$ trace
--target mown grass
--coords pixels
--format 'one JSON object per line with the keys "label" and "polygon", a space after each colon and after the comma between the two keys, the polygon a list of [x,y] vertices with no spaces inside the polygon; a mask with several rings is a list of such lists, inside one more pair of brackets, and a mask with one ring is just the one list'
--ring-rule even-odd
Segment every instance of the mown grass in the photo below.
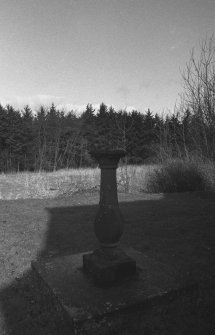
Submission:
{"label": "mown grass", "polygon": [[[57,313],[47,294],[45,295],[31,270],[30,262],[41,257],[62,257],[67,255],[95,249],[98,245],[93,229],[93,224],[98,206],[98,194],[86,195],[78,192],[75,196],[56,199],[30,199],[10,201],[1,201],[0,248],[0,334],[14,334],[18,335],[41,334],[64,335],[72,333],[64,331],[65,321],[61,319],[61,313]],[[214,285],[215,272],[214,263],[215,251],[214,244],[215,228],[214,221],[215,209],[214,205],[215,195],[211,194],[156,194],[129,194],[119,193],[120,209],[126,221],[125,229],[121,241],[121,247],[126,248],[132,246],[146,256],[158,261],[158,277],[160,272],[159,264],[163,264],[173,271],[174,276],[180,284],[182,278],[195,279],[200,285],[200,294],[197,306],[190,307],[180,303],[174,308],[169,308],[168,315],[161,314],[162,322],[156,316],[152,321],[145,314],[148,326],[146,333],[167,334],[215,334],[214,309],[215,290]],[[145,333],[142,329],[138,334]],[[133,333],[128,331],[124,334]]]}
{"label": "mown grass", "polygon": [[[39,200],[31,200],[1,201],[1,221],[0,268],[1,272],[0,287],[0,334],[68,334],[64,331],[65,321],[61,321],[61,317],[47,301],[35,279],[30,268],[30,263],[32,259],[49,256],[61,256],[96,249],[97,243],[92,227],[96,212],[99,197],[97,193],[88,196],[79,192],[73,197],[63,196],[74,193],[82,188],[99,186],[100,173],[99,169],[80,169],[78,170],[65,170],[49,173],[24,173],[5,175],[0,175],[1,191],[4,197],[8,196],[12,199],[16,197],[23,198],[31,197],[44,198],[61,196],[60,198]],[[199,194],[127,194],[119,193],[120,207],[123,215],[126,219],[126,227],[121,242],[123,247],[132,246],[146,255],[165,264],[174,271],[178,280],[185,275],[189,278],[194,277],[200,285],[200,294],[197,305],[188,314],[186,308],[180,306],[176,309],[170,310],[170,315],[166,316],[159,327],[166,327],[166,332],[173,334],[215,334],[214,315],[214,257],[215,253],[214,246],[215,227],[214,222],[214,194],[203,193]],[[117,172],[119,190],[124,192],[127,185],[130,192],[145,190],[147,180],[154,170],[163,168],[158,166],[130,166],[126,167],[120,166]],[[213,184],[214,169],[213,165],[199,165],[207,178]],[[156,318],[151,324],[152,328],[158,322]]]}

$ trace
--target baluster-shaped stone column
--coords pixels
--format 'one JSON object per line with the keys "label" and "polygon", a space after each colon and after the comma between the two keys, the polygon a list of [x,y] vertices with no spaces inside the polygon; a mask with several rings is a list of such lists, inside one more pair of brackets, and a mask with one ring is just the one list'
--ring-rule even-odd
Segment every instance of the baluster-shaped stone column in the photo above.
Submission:
{"label": "baluster-shaped stone column", "polygon": [[101,172],[100,197],[99,208],[95,219],[94,228],[96,236],[99,242],[99,248],[92,253],[83,256],[83,267],[85,271],[92,273],[95,282],[102,285],[113,283],[127,276],[134,274],[136,271],[136,264],[134,260],[127,256],[125,252],[118,246],[123,231],[124,221],[119,208],[117,190],[116,171],[120,158],[124,156],[125,152],[121,150],[115,150],[111,151],[102,151],[92,152],[91,155],[98,161]]}

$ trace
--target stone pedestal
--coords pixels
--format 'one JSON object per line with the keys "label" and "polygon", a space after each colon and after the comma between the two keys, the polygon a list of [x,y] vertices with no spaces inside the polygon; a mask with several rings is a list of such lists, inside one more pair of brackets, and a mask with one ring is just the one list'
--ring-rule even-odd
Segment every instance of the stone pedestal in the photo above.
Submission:
{"label": "stone pedestal", "polygon": [[124,222],[122,215],[119,208],[117,192],[117,188],[116,171],[120,158],[124,156],[125,152],[121,150],[113,150],[111,151],[102,151],[92,152],[91,154],[97,161],[101,170],[100,197],[99,208],[95,220],[94,226],[95,234],[99,242],[99,248],[92,253],[91,254],[83,255],[83,270],[91,274],[96,284],[101,285],[111,285],[121,280],[125,277],[131,276],[136,273],[136,262],[124,252],[118,245],[123,232]]}
{"label": "stone pedestal", "polygon": [[116,248],[111,256],[107,258],[107,251],[103,252],[102,247],[92,253],[83,255],[83,266],[84,270],[92,275],[94,282],[98,285],[109,285],[120,281],[124,278],[136,274],[136,264],[135,260],[128,256],[122,249]]}
{"label": "stone pedestal", "polygon": [[[95,285],[92,277],[83,272],[82,261],[84,253],[37,261],[32,263],[33,270],[38,276],[41,283],[41,287],[48,288],[49,293],[56,304],[57,310],[61,311],[71,328],[71,334],[81,335],[128,334],[151,334],[155,335],[162,333],[164,329],[168,326],[165,319],[168,314],[170,319],[173,318],[197,297],[198,289],[197,285],[184,278],[179,277],[170,271],[166,265],[151,258],[133,249],[128,249],[125,253],[138,264],[136,274],[131,277],[124,277],[120,282],[110,286],[100,287]],[[178,333],[179,329],[174,329],[169,332],[169,328],[166,332],[173,334]]]}

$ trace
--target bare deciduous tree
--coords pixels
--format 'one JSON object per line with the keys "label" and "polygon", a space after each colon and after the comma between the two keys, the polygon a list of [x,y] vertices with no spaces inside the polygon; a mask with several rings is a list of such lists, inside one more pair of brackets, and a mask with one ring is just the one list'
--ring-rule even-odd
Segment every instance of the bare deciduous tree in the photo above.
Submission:
{"label": "bare deciduous tree", "polygon": [[209,125],[212,123],[214,126],[215,118],[215,41],[214,36],[205,39],[201,42],[200,47],[199,57],[197,59],[195,49],[192,50],[190,59],[186,66],[185,70],[183,71],[182,75],[184,86],[184,92],[182,95],[182,99],[185,106],[193,113],[203,118],[204,121]]}
{"label": "bare deciduous tree", "polygon": [[[198,50],[193,49],[191,53],[190,59],[182,73],[182,77],[184,89],[181,98],[181,102],[179,107],[183,114],[187,111],[192,115],[194,121],[191,125],[196,129],[193,129],[193,137],[199,137],[199,149],[201,139],[201,150],[208,156],[215,156],[214,151],[215,153],[215,40],[214,36],[206,37],[200,44],[200,49]],[[197,138],[194,139],[196,142]]]}

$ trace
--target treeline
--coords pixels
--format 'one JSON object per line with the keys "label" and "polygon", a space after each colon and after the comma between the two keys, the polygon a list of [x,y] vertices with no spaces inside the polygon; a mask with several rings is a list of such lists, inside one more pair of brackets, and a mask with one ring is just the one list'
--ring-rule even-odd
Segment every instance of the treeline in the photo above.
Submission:
{"label": "treeline", "polygon": [[54,104],[49,108],[40,107],[35,115],[27,105],[21,112],[10,106],[4,107],[0,105],[0,172],[19,171],[38,171],[44,170],[48,171],[65,168],[91,166],[94,164],[89,153],[91,150],[102,149],[125,149],[127,154],[126,161],[132,164],[161,161],[169,157],[185,157],[191,154],[214,159],[214,152],[215,136],[210,124],[200,122],[197,117],[187,110],[180,117],[178,114],[162,117],[157,114],[153,115],[150,111],[142,113],[136,111],[128,112],[122,110],[116,111],[102,103],[96,114],[90,103],[79,117],[72,111],[68,113],[57,110]]}

